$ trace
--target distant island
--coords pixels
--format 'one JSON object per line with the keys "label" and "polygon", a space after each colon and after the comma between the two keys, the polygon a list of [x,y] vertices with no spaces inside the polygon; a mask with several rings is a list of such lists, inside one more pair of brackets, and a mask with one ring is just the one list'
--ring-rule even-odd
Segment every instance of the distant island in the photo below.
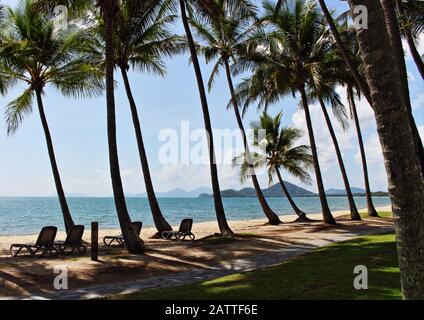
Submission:
{"label": "distant island", "polygon": [[[159,198],[208,198],[212,197],[212,192],[210,188],[202,186],[204,187],[199,187],[190,191],[187,191],[181,188],[177,188],[164,192],[156,192],[156,196]],[[254,189],[250,187],[246,187],[239,190],[227,189],[221,191],[222,197],[228,198],[247,197],[256,197],[256,193]],[[292,197],[317,197],[318,194],[310,191],[286,181],[285,184]],[[284,197],[280,184],[278,183],[270,187],[263,190],[265,197]],[[339,189],[331,188],[326,191],[327,196],[336,197],[342,197],[346,196],[346,189]],[[354,196],[365,196],[365,190],[361,188],[353,187],[351,189]],[[131,198],[147,198],[146,193],[126,193],[126,197]],[[85,198],[92,197],[79,193],[68,193],[66,197],[73,198]],[[389,196],[388,192],[379,191],[377,192],[372,192],[372,195],[378,197],[385,197]],[[56,195],[52,195],[51,197],[56,197]],[[111,194],[107,197],[113,197]]]}
{"label": "distant island", "polygon": [[[256,197],[256,193],[254,188],[247,187],[240,190],[229,189],[223,190],[221,192],[222,197],[226,198],[243,197]],[[286,186],[289,192],[292,197],[316,197],[319,195],[303,188],[297,186],[289,182],[285,181]],[[285,197],[283,193],[282,189],[279,183],[277,183],[268,188],[263,190],[265,197]],[[346,196],[346,190],[342,189],[328,189],[326,192],[327,196],[331,196],[342,197]],[[360,188],[352,187],[352,193],[356,196],[365,196],[365,190]],[[373,192],[372,195],[375,196],[388,196],[388,192],[378,191],[380,192]],[[198,196],[201,198],[208,198],[212,197],[212,194],[208,193],[203,193]]]}

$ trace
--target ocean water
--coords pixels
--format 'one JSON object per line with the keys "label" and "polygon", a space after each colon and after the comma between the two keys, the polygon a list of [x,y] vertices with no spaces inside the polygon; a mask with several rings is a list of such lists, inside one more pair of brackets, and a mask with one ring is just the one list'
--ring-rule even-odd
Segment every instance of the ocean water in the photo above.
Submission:
{"label": "ocean water", "polygon": [[[60,208],[57,198],[0,197],[0,235],[15,235],[36,234],[45,225],[56,225],[60,231],[64,229]],[[68,203],[75,222],[89,227],[92,221],[98,221],[101,229],[119,229],[113,198],[68,198]],[[163,213],[169,222],[176,225],[184,218],[193,218],[194,222],[215,221],[213,198],[158,198]],[[228,220],[239,220],[261,218],[265,217],[256,198],[223,198],[224,206]],[[153,224],[147,198],[127,198],[127,206],[133,221],[143,221],[144,226],[152,226]],[[320,203],[318,197],[299,197],[294,199],[299,207],[307,213],[320,213]],[[286,198],[277,198],[268,198],[269,205],[279,214],[294,214]],[[333,211],[348,209],[348,203],[346,197],[328,197],[330,207]],[[391,205],[388,197],[374,197],[375,207]],[[356,203],[359,209],[367,207],[365,197],[355,197]]]}

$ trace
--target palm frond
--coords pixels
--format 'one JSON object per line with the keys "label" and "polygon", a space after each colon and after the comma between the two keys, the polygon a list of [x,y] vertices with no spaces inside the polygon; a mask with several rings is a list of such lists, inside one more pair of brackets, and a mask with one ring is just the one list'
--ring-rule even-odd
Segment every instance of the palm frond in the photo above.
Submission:
{"label": "palm frond", "polygon": [[7,125],[7,135],[14,135],[16,131],[26,115],[32,113],[32,105],[33,93],[32,88],[27,88],[21,95],[11,102],[6,106],[5,116],[5,120]]}

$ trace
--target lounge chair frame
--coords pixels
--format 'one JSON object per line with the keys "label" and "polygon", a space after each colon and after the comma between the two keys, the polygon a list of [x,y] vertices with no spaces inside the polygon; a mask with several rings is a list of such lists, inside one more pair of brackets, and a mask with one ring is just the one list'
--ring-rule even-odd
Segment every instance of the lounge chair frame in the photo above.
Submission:
{"label": "lounge chair frame", "polygon": [[46,254],[50,254],[50,256],[56,256],[60,253],[54,245],[54,240],[56,236],[57,232],[57,228],[52,226],[48,226],[42,228],[35,244],[12,244],[9,251],[12,257],[17,257],[24,249],[28,252],[31,257],[35,257],[39,253],[40,253],[39,257],[43,257]]}
{"label": "lounge chair frame", "polygon": [[195,236],[192,232],[193,219],[183,219],[180,225],[179,231],[163,231],[161,235],[164,240],[183,240],[183,241],[188,237],[191,241],[195,240]]}
{"label": "lounge chair frame", "polygon": [[[123,235],[121,234],[122,235],[114,236],[106,236],[103,238],[103,242],[106,247],[108,247],[112,246],[113,243],[116,242],[118,246],[123,246],[125,245],[125,241]],[[140,234],[143,226],[142,222],[132,222],[132,227],[133,229],[139,237],[141,242]]]}
{"label": "lounge chair frame", "polygon": [[72,255],[76,251],[80,254],[85,254],[88,248],[83,244],[82,239],[84,232],[85,227],[82,225],[75,225],[70,228],[69,232],[65,241],[58,241],[54,242],[54,247],[58,250],[60,254],[65,254]]}

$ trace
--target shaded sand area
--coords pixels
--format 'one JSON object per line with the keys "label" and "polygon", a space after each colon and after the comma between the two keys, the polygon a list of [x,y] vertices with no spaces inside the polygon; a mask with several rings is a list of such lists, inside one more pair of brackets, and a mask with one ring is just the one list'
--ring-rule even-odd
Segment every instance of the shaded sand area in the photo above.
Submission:
{"label": "shaded sand area", "polygon": [[[156,239],[149,239],[155,232],[155,228],[147,228],[142,231],[142,237],[146,241],[147,251],[145,255],[128,255],[126,251],[118,247],[110,248],[100,247],[99,263],[90,261],[89,253],[84,256],[78,256],[40,259],[24,257],[12,258],[6,254],[11,243],[34,242],[37,235],[0,237],[0,298],[49,298],[72,299],[92,298],[119,293],[127,293],[148,288],[168,286],[194,282],[218,277],[236,272],[251,270],[275,264],[283,260],[291,258],[311,250],[331,243],[350,239],[363,235],[393,231],[393,220],[389,218],[367,218],[359,222],[350,221],[346,211],[334,212],[338,222],[338,226],[327,226],[322,224],[320,215],[309,215],[316,222],[308,223],[287,223],[277,226],[266,225],[265,220],[231,221],[230,225],[239,236],[235,239],[229,240],[216,239],[211,236],[218,231],[216,222],[207,222],[195,224],[193,230],[199,240],[193,242],[167,241]],[[53,284],[55,276],[54,268],[64,266],[68,269],[69,281],[69,290],[55,291]],[[100,237],[120,233],[115,230],[100,231]],[[284,222],[294,221],[296,216],[281,216]],[[59,233],[57,239],[64,239],[64,233]],[[390,206],[377,211],[391,211]],[[91,234],[87,232],[85,238],[88,242]]]}

